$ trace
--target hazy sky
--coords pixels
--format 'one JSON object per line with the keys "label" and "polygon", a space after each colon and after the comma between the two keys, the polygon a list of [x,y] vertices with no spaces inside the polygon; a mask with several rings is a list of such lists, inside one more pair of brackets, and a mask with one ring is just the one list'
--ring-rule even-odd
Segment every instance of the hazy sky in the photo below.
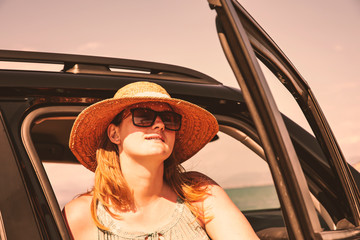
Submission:
{"label": "hazy sky", "polygon": [[[93,0],[57,1],[35,0],[31,1],[15,0],[0,0],[0,49],[27,50],[83,54],[149,60],[181,65],[192,68],[205,73],[228,85],[237,86],[235,81],[224,57],[216,35],[214,20],[215,12],[210,10],[206,1],[194,0],[155,0],[129,1],[113,0],[97,1]],[[360,32],[359,28],[360,18],[360,0],[337,1],[333,0],[310,0],[298,1],[276,0],[269,1],[251,0],[239,1],[278,44],[311,86],[348,160],[353,161],[360,158],[360,132],[359,121],[360,83],[359,79],[360,73]]]}

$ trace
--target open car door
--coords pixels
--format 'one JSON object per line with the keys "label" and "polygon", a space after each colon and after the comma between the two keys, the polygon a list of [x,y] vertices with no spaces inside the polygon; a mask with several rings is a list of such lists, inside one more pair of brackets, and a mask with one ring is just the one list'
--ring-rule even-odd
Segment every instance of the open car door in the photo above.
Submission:
{"label": "open car door", "polygon": [[[351,174],[348,166],[328,124],[312,92],[308,85],[280,49],[265,32],[236,0],[208,0],[210,7],[216,11],[217,15],[216,22],[220,41],[226,56],[242,91],[245,100],[257,129],[272,175],[280,201],[287,232],[290,239],[338,239],[353,238],[360,235],[358,227],[360,223],[359,200],[359,194],[357,186]],[[310,172],[300,161],[282,117],[278,109],[259,64],[258,59],[275,75],[294,97],[310,125],[321,148],[332,179],[336,183],[332,191],[334,198],[341,202],[343,216],[333,217],[336,226],[330,230],[321,229],[318,214],[315,209],[311,194],[318,196],[322,194],[321,189],[315,193],[309,185],[308,176]],[[348,222],[345,227],[340,227],[339,223],[344,221]]]}

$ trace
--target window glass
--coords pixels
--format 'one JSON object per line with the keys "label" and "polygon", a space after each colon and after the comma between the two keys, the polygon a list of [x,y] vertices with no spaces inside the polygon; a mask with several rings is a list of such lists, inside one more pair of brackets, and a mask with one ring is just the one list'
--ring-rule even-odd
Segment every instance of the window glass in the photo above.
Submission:
{"label": "window glass", "polygon": [[44,163],[44,166],[52,186],[61,209],[70,201],[75,198],[80,194],[87,192],[93,188],[94,182],[94,173],[79,164],[53,163]]}
{"label": "window glass", "polygon": [[275,101],[278,108],[281,113],[285,115],[300,126],[310,133],[314,135],[302,111],[292,95],[290,93],[272,72],[260,61],[258,61],[260,65],[261,69],[264,74],[266,79]]}
{"label": "window glass", "polygon": [[[326,157],[324,153],[326,146],[321,147],[320,140],[314,137],[315,135],[311,128],[300,107],[292,95],[279,80],[265,65],[258,61],[264,74],[279,111],[292,121],[284,119],[286,125],[299,160],[307,181],[308,187],[313,195],[313,199],[315,206],[322,204],[317,209],[323,219],[328,222],[339,223],[339,219],[346,219],[351,222],[353,221],[350,205],[347,203],[346,194],[339,178],[332,159]],[[330,223],[330,229],[335,229]],[[322,212],[326,212],[325,216]]]}
{"label": "window glass", "polygon": [[[69,137],[75,116],[72,116],[65,112],[62,114],[47,115],[43,118],[37,118],[31,129],[31,137],[38,155],[42,162],[55,194],[57,201],[62,209],[65,205],[65,204],[80,194],[87,192],[93,187],[94,181],[94,173],[77,163],[77,161],[71,152],[68,146]],[[70,110],[72,108],[65,108],[66,110]]]}
{"label": "window glass", "polygon": [[186,170],[191,171],[198,171],[203,173],[210,177],[226,190],[227,193],[240,210],[248,210],[278,208],[280,206],[273,183],[269,168],[266,162],[260,157],[239,141],[224,133],[220,132],[218,134],[219,139],[211,142],[207,145],[192,158],[183,164]]}

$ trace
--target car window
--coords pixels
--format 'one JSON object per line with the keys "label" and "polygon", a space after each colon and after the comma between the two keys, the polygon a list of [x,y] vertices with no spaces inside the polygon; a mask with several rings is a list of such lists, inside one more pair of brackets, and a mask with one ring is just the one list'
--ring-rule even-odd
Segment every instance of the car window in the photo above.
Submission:
{"label": "car window", "polygon": [[64,163],[53,163],[45,162],[44,166],[50,181],[53,188],[58,202],[61,209],[70,201],[75,198],[80,194],[85,193],[91,190],[94,184],[94,173],[90,171],[84,167],[80,164]]}
{"label": "car window", "polygon": [[[280,206],[267,164],[264,160],[240,142],[227,134],[219,132],[217,140],[210,143],[196,155],[182,165],[188,171],[196,171],[201,172],[210,177],[223,187],[240,210],[249,210],[275,208],[279,208]],[[61,208],[68,202],[80,194],[91,190],[94,180],[94,174],[80,164],[43,162],[58,201]]]}
{"label": "car window", "polygon": [[[285,87],[282,83],[281,73],[276,73],[280,76],[275,76],[265,65],[258,61],[266,79],[279,110],[283,114],[283,118],[295,149],[307,182],[315,207],[320,214],[321,218],[325,221],[331,230],[336,230],[341,222],[354,222],[353,216],[343,187],[335,166],[332,159],[327,153],[328,149],[321,142],[319,134],[315,134],[313,130],[318,128],[317,123],[313,122],[311,126],[311,114],[309,114],[309,120],[305,117],[305,113],[311,105],[309,102],[303,103],[305,110],[303,111],[293,95]],[[321,210],[326,208],[326,211]]]}
{"label": "car window", "polygon": [[[225,125],[221,125],[217,140],[212,141],[203,149],[183,165],[187,171],[199,171],[209,176],[222,186],[238,207],[242,210],[248,210],[278,208],[280,207],[269,169],[265,160],[260,156],[246,146],[234,136],[242,134],[239,129]],[[94,174],[78,163],[68,148],[68,139],[75,116],[70,116],[64,111],[64,116],[60,116],[59,112],[53,117],[46,113],[44,118],[37,118],[36,123],[32,125],[31,133],[37,154],[40,158],[43,164],[60,207],[61,209],[68,202],[78,195],[91,190],[94,180]],[[253,148],[258,148],[262,151],[260,146],[253,146]]]}
{"label": "car window", "polygon": [[266,161],[259,156],[242,143],[236,139],[223,132],[218,132],[218,139],[206,145],[202,150],[189,160],[183,164],[186,170],[191,171],[198,171],[203,173],[210,177],[226,190],[229,196],[240,210],[251,210],[262,209],[279,208],[280,206],[273,183],[270,171]]}
{"label": "car window", "polygon": [[278,108],[281,113],[285,115],[311,134],[314,135],[309,124],[299,106],[294,98],[290,93],[273,73],[260,61],[258,61],[262,71],[264,74],[273,96],[276,102]]}

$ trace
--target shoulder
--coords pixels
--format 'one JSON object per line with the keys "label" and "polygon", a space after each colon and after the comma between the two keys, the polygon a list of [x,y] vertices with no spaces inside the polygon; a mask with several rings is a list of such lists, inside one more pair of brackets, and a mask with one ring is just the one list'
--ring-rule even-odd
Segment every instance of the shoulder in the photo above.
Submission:
{"label": "shoulder", "polygon": [[258,239],[251,226],[245,217],[228,196],[224,189],[208,176],[198,172],[187,172],[186,177],[190,180],[200,184],[206,189],[206,197],[199,203],[194,204],[202,207],[205,221],[202,223],[211,239],[221,239],[225,238],[230,239]]}
{"label": "shoulder", "polygon": [[72,235],[76,239],[96,239],[97,235],[97,227],[92,219],[90,207],[91,206],[92,196],[89,194],[84,194],[66,204],[63,211],[64,218]]}
{"label": "shoulder", "polygon": [[66,204],[65,207],[68,210],[74,210],[76,208],[81,208],[90,207],[90,206],[92,199],[92,195],[90,194],[83,194],[78,197],[75,198]]}
{"label": "shoulder", "polygon": [[74,199],[65,205],[63,211],[69,224],[74,223],[75,223],[80,220],[85,216],[90,216],[91,218],[90,204],[91,206],[92,196],[90,195],[81,195],[81,196]]}

